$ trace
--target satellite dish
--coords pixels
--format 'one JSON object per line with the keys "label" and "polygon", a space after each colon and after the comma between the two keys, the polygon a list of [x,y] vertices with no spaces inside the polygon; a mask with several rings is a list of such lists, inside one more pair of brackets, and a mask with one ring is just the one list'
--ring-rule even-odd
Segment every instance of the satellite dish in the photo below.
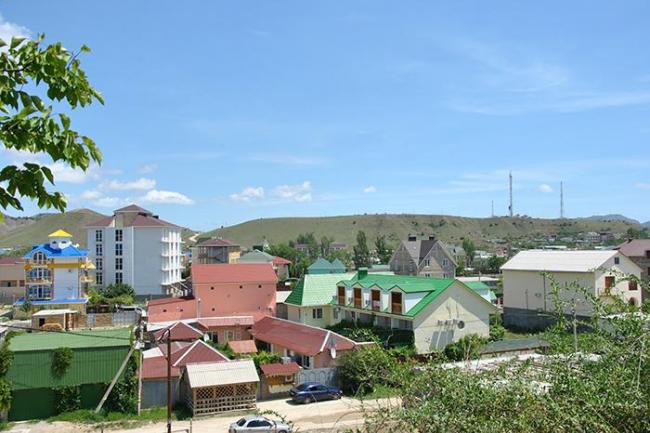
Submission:
{"label": "satellite dish", "polygon": [[336,354],[337,356],[336,349],[336,339],[332,334],[329,341],[330,349],[330,354],[332,359],[336,359]]}

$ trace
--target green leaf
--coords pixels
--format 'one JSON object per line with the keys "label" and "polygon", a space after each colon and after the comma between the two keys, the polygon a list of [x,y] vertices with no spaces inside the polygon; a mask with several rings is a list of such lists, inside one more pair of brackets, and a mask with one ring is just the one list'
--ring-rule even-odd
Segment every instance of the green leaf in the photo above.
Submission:
{"label": "green leaf", "polygon": [[5,41],[2,39],[0,39],[0,47],[3,47],[7,45]]}
{"label": "green leaf", "polygon": [[62,113],[58,115],[60,116],[60,118],[65,130],[69,130],[70,126],[70,118],[66,115]]}
{"label": "green leaf", "polygon": [[11,40],[10,49],[14,49],[15,48],[19,45],[26,39],[25,37],[17,36],[13,36]]}

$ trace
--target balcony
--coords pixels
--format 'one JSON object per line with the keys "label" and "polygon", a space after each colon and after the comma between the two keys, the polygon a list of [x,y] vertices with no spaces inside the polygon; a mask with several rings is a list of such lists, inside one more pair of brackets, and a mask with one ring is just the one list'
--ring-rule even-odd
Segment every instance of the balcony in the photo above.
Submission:
{"label": "balcony", "polygon": [[52,283],[52,281],[50,277],[35,277],[31,278],[29,277],[26,279],[26,283],[30,285],[48,285]]}
{"label": "balcony", "polygon": [[80,279],[80,283],[85,283],[90,284],[94,282],[94,278],[90,276],[81,276]]}

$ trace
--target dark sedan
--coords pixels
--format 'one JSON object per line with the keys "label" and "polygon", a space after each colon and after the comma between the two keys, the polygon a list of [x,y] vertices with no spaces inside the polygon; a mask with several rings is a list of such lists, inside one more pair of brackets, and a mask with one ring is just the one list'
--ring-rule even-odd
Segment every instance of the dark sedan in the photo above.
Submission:
{"label": "dark sedan", "polygon": [[317,382],[305,382],[293,388],[290,392],[291,397],[294,402],[307,404],[315,401],[332,400],[341,398],[342,394],[341,390],[335,387],[327,386]]}

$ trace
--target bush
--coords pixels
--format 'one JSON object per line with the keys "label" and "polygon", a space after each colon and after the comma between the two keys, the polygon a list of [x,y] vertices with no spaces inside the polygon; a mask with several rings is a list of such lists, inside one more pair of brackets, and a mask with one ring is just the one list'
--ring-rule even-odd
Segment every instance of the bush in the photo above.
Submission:
{"label": "bush", "polygon": [[487,339],[483,338],[476,334],[471,334],[461,338],[457,341],[446,346],[444,350],[445,356],[451,361],[462,361],[472,359],[476,359],[479,357],[481,348],[487,343]]}
{"label": "bush", "polygon": [[81,407],[81,401],[80,386],[63,386],[61,387],[54,388],[56,398],[55,405],[55,409],[57,414],[79,410]]}
{"label": "bush", "polygon": [[14,357],[13,352],[9,350],[9,346],[8,341],[4,340],[6,341],[2,343],[2,347],[0,349],[0,378],[5,377],[11,366]]}
{"label": "bush", "polygon": [[62,377],[67,371],[71,365],[73,357],[73,352],[71,348],[65,347],[54,349],[52,357],[52,364],[51,368],[54,375],[58,377]]}
{"label": "bush", "polygon": [[0,379],[0,411],[7,410],[11,407],[12,399],[12,392],[11,387],[8,381],[4,379]]}
{"label": "bush", "polygon": [[489,340],[492,341],[502,340],[504,338],[506,330],[502,325],[498,324],[495,324],[490,326],[489,335]]}
{"label": "bush", "polygon": [[282,358],[279,354],[274,352],[261,351],[256,354],[254,354],[252,358],[255,364],[258,369],[262,365],[281,362]]}
{"label": "bush", "polygon": [[116,384],[107,399],[104,407],[106,411],[112,411],[127,414],[133,414],[137,412],[138,390],[138,381],[137,377],[138,363],[138,355],[136,350],[132,355],[128,362],[122,377]]}
{"label": "bush", "polygon": [[340,359],[339,366],[339,371],[344,391],[355,394],[365,394],[373,392],[378,384],[389,385],[393,384],[391,378],[397,368],[397,362],[387,351],[380,347],[373,345],[372,346],[364,347],[344,353]]}

